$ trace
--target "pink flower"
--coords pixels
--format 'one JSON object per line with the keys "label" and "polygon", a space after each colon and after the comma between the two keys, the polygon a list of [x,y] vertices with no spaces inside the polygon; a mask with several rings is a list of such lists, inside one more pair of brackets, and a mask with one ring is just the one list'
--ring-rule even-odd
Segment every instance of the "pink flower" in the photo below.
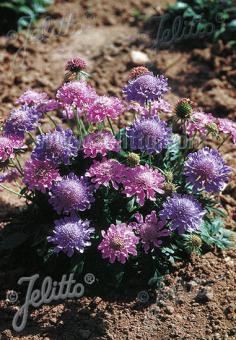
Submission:
{"label": "pink flower", "polygon": [[136,102],[132,102],[128,107],[128,110],[133,110],[135,111],[142,116],[147,117],[157,116],[160,112],[170,113],[172,110],[171,106],[168,102],[161,98],[160,99],[151,103],[151,107],[150,109],[141,105],[140,104]]}
{"label": "pink flower", "polygon": [[25,91],[18,99],[16,102],[17,104],[26,105],[34,105],[39,104],[46,100],[48,97],[47,93],[43,92],[38,92],[34,90],[28,89],[30,90]]}
{"label": "pink flower", "polygon": [[186,122],[186,129],[187,133],[191,138],[194,134],[194,133],[198,132],[202,135],[205,135],[207,132],[207,125],[213,123],[215,123],[215,119],[212,115],[211,113],[205,114],[207,113],[199,112],[194,112],[192,116],[191,120],[190,120]]}
{"label": "pink flower", "polygon": [[228,119],[224,119],[218,118],[217,121],[217,125],[219,129],[219,131],[223,132],[225,134],[230,134],[233,140],[233,143],[236,144],[236,123],[233,121]]}
{"label": "pink flower", "polygon": [[86,68],[87,66],[87,64],[85,60],[79,57],[74,57],[76,58],[73,58],[67,61],[66,67],[64,68],[68,71],[75,72],[77,72]]}
{"label": "pink flower", "polygon": [[9,159],[13,157],[14,153],[14,145],[13,141],[9,138],[5,136],[0,136],[0,162],[4,162]]}
{"label": "pink flower", "polygon": [[136,256],[137,254],[136,246],[139,242],[139,238],[135,235],[131,227],[124,223],[116,225],[112,224],[106,232],[103,229],[102,233],[103,239],[101,243],[99,244],[98,248],[102,253],[102,258],[104,259],[108,258],[110,263],[114,263],[116,259],[123,264],[128,260],[129,254]]}
{"label": "pink flower", "polygon": [[169,236],[171,232],[171,231],[164,227],[165,225],[164,223],[157,220],[156,212],[152,210],[151,214],[147,215],[144,220],[143,216],[139,213],[136,213],[135,216],[137,222],[129,224],[135,228],[135,229],[139,235],[143,244],[144,249],[145,253],[147,253],[151,247],[152,245],[159,248],[163,241],[160,239],[163,237]]}
{"label": "pink flower", "polygon": [[30,190],[36,190],[40,191],[44,193],[46,192],[46,189],[50,189],[51,188],[54,181],[57,181],[61,179],[60,174],[59,176],[59,171],[51,162],[46,160],[44,161],[34,159],[34,160],[30,159],[25,163],[24,176],[23,182],[28,186]]}
{"label": "pink flower", "polygon": [[80,80],[82,81],[76,81],[65,83],[58,91],[56,96],[61,104],[65,105],[66,109],[67,110],[68,110],[68,106],[74,105],[77,109],[78,113],[82,113],[88,106],[92,104],[97,96],[95,90],[84,81]]}
{"label": "pink flower", "polygon": [[120,100],[115,97],[101,96],[95,100],[93,104],[89,107],[87,115],[87,118],[88,122],[93,123],[99,123],[105,120],[106,116],[112,119],[115,119],[124,112],[124,107]]}
{"label": "pink flower", "polygon": [[83,141],[83,151],[85,155],[85,157],[89,157],[94,158],[99,154],[103,156],[105,156],[106,155],[108,151],[112,151],[119,152],[121,148],[120,145],[120,141],[116,140],[114,136],[108,131],[99,131],[90,134],[85,137]]}
{"label": "pink flower", "polygon": [[123,177],[125,166],[120,163],[116,160],[112,159],[107,160],[105,157],[102,161],[103,162],[95,161],[86,173],[85,176],[91,178],[92,183],[94,183],[96,188],[100,187],[102,185],[108,187],[110,183],[112,184],[115,189],[118,189]]}
{"label": "pink flower", "polygon": [[164,178],[157,170],[153,169],[147,165],[140,165],[133,168],[128,168],[125,172],[125,178],[122,183],[124,186],[124,192],[127,197],[136,196],[137,202],[142,206],[144,205],[145,199],[149,199],[155,201],[155,197],[156,193],[164,194],[164,192],[162,189]]}

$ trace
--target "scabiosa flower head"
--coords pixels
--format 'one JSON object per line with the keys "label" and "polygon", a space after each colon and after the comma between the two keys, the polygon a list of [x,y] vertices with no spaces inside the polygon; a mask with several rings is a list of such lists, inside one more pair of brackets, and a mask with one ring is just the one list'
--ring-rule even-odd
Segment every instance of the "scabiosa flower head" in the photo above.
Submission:
{"label": "scabiosa flower head", "polygon": [[123,91],[128,101],[136,101],[143,105],[146,101],[152,101],[157,100],[165,93],[169,90],[167,79],[167,78],[162,75],[157,77],[152,74],[144,74],[132,80],[130,80],[128,84],[124,87]]}
{"label": "scabiosa flower head", "polygon": [[139,235],[144,248],[145,253],[147,253],[151,247],[151,246],[160,247],[160,246],[163,242],[161,238],[165,237],[170,235],[170,230],[164,227],[164,223],[160,221],[158,221],[155,210],[150,213],[152,214],[147,215],[144,220],[144,218],[140,213],[136,213],[135,216],[137,222],[131,224],[135,229]]}
{"label": "scabiosa flower head", "polygon": [[53,163],[57,165],[61,163],[67,165],[71,163],[71,158],[76,156],[78,154],[79,146],[79,142],[70,129],[64,130],[58,127],[55,131],[46,134],[42,134],[38,136],[36,142],[36,146],[32,154],[32,159],[44,160],[48,160]]}
{"label": "scabiosa flower head", "polygon": [[48,97],[47,93],[43,92],[38,92],[34,90],[29,89],[20,96],[16,102],[17,104],[24,105],[34,105],[39,104],[47,99]]}
{"label": "scabiosa flower head", "polygon": [[207,113],[199,112],[193,112],[191,119],[186,122],[186,131],[188,135],[188,136],[192,137],[196,132],[198,132],[202,135],[206,135],[208,130],[207,131],[207,126],[210,124],[215,122],[215,118],[213,117],[211,113],[205,114]]}
{"label": "scabiosa flower head", "polygon": [[53,235],[48,237],[47,240],[57,246],[54,249],[55,252],[64,252],[67,256],[71,257],[74,253],[76,251],[83,253],[86,247],[91,246],[91,240],[90,242],[91,235],[95,230],[90,226],[90,222],[87,220],[83,220],[76,216],[67,217],[54,221],[55,227],[53,231]]}
{"label": "scabiosa flower head", "polygon": [[146,67],[142,66],[138,66],[138,67],[133,68],[129,74],[129,79],[133,79],[145,74],[151,74],[151,73]]}
{"label": "scabiosa flower head", "polygon": [[54,181],[57,181],[61,179],[59,172],[59,171],[55,166],[54,164],[47,160],[43,161],[34,159],[30,159],[25,163],[24,174],[23,182],[28,186],[30,190],[37,190],[41,192],[45,193],[47,189],[51,189],[52,186]]}
{"label": "scabiosa flower head", "polygon": [[41,113],[38,111],[36,107],[22,106],[21,108],[15,109],[11,111],[9,116],[7,120],[6,121],[4,129],[5,133],[8,134],[17,135],[17,134],[21,135],[25,132],[29,132],[35,129],[36,126],[40,117],[41,117]]}
{"label": "scabiosa flower head", "polygon": [[78,210],[80,211],[84,211],[90,208],[92,202],[94,202],[94,187],[89,183],[88,179],[83,177],[79,177],[72,173],[71,172],[68,176],[64,176],[61,181],[54,183],[54,184],[51,190],[51,196],[49,202],[53,207],[59,214],[63,212],[68,213],[74,212]]}
{"label": "scabiosa flower head", "polygon": [[183,234],[184,232],[189,231],[189,232],[198,230],[201,226],[203,217],[205,213],[200,204],[193,196],[189,195],[182,195],[177,193],[168,198],[159,214],[162,222],[166,223],[170,222],[170,226],[171,230],[177,230],[179,234]]}
{"label": "scabiosa flower head", "polygon": [[113,134],[108,131],[97,131],[99,132],[95,132],[88,135],[84,138],[82,148],[83,146],[83,151],[85,155],[85,157],[89,157],[94,158],[99,154],[103,156],[105,156],[106,155],[108,151],[114,151],[119,152],[121,148],[120,145],[120,141],[116,140],[116,139],[113,135]]}
{"label": "scabiosa flower head", "polygon": [[130,143],[130,148],[133,150],[138,150],[149,153],[149,154],[161,152],[163,149],[167,148],[171,141],[172,137],[171,129],[167,127],[167,123],[161,120],[157,117],[151,117],[149,118],[142,118],[135,121],[131,127],[127,128],[127,135],[129,139]]}
{"label": "scabiosa flower head", "polygon": [[5,136],[0,136],[0,162],[4,162],[13,156],[14,152],[14,145],[11,139]]}
{"label": "scabiosa flower head", "polygon": [[10,171],[2,174],[0,176],[0,183],[6,182],[10,183],[14,181],[20,177],[20,174],[18,170],[16,169],[14,169]]}
{"label": "scabiosa flower head", "polygon": [[125,172],[125,177],[122,183],[124,186],[124,192],[127,197],[136,196],[137,201],[142,207],[145,202],[145,198],[155,201],[155,197],[156,193],[163,194],[162,185],[163,187],[164,178],[158,171],[153,169],[147,165],[140,165],[134,168],[127,168]]}
{"label": "scabiosa flower head", "polygon": [[219,131],[223,132],[225,134],[230,134],[233,140],[233,143],[236,144],[236,123],[233,121],[228,119],[218,118],[217,121],[217,125],[219,129]]}
{"label": "scabiosa flower head", "polygon": [[115,189],[118,189],[119,185],[121,182],[123,178],[124,174],[125,166],[120,163],[116,160],[115,159],[111,159],[107,160],[105,157],[101,162],[97,161],[94,161],[94,162],[84,176],[92,178],[91,179],[92,183],[94,183],[96,188],[98,188],[102,185],[108,187],[110,183],[112,184]]}
{"label": "scabiosa flower head", "polygon": [[65,70],[72,72],[78,72],[82,70],[86,69],[87,65],[86,61],[83,59],[79,57],[76,57],[69,60],[68,60],[66,65]]}
{"label": "scabiosa flower head", "polygon": [[114,97],[102,96],[98,96],[88,109],[87,116],[87,118],[88,122],[93,123],[99,123],[105,120],[106,116],[112,119],[116,119],[118,116],[122,114],[124,110],[124,107],[119,98]]}
{"label": "scabiosa flower head", "polygon": [[146,107],[143,106],[136,102],[132,102],[127,108],[129,110],[133,110],[139,114],[140,115],[147,118],[154,117],[155,117],[161,112],[168,113],[172,112],[172,110],[171,106],[168,102],[161,98],[159,100],[153,101],[151,106],[150,108]]}
{"label": "scabiosa flower head", "polygon": [[56,95],[59,101],[60,102],[65,105],[75,105],[78,111],[82,112],[85,109],[94,102],[94,101],[97,96],[95,90],[84,81],[80,80],[82,81],[75,81],[66,83],[58,90],[57,95]]}
{"label": "scabiosa flower head", "polygon": [[193,190],[196,191],[199,189],[204,189],[208,192],[216,193],[220,191],[228,180],[228,175],[231,169],[226,165],[219,152],[216,150],[206,147],[198,151],[190,154],[189,155],[187,161],[185,162],[184,173],[186,175],[188,182],[193,185]]}
{"label": "scabiosa flower head", "polygon": [[110,263],[114,263],[117,258],[117,261],[123,264],[128,260],[129,254],[136,256],[137,254],[136,246],[139,242],[139,238],[134,234],[132,227],[124,223],[116,225],[112,224],[106,232],[102,230],[103,241],[99,244],[98,248],[102,253],[102,258],[104,259],[108,258]]}
{"label": "scabiosa flower head", "polygon": [[37,108],[39,112],[44,113],[42,114],[59,109],[61,106],[59,102],[53,99],[52,99],[45,101],[39,104]]}
{"label": "scabiosa flower head", "polygon": [[192,109],[193,104],[190,99],[186,98],[183,98],[179,100],[176,105],[175,110],[177,117],[181,119],[188,119],[192,116],[193,108]]}

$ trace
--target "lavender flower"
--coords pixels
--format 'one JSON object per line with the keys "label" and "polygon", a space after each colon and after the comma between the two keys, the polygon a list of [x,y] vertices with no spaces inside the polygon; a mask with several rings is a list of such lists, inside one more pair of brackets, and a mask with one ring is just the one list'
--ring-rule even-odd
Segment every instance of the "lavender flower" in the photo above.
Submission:
{"label": "lavender flower", "polygon": [[69,213],[77,211],[77,210],[82,211],[86,210],[90,208],[91,204],[95,200],[93,194],[94,190],[94,186],[89,183],[88,179],[83,177],[79,177],[72,173],[71,172],[68,176],[64,176],[61,181],[54,183],[54,184],[51,190],[51,196],[49,202],[57,212],[59,214],[63,212],[65,213]]}
{"label": "lavender flower", "polygon": [[138,102],[143,105],[147,101],[152,101],[157,100],[165,93],[169,90],[167,79],[163,75],[155,77],[153,74],[144,74],[134,79],[129,81],[128,85],[125,86],[123,90],[124,94],[125,94],[128,101],[134,101]]}
{"label": "lavender flower", "polygon": [[173,196],[167,199],[167,200],[164,204],[162,209],[159,214],[162,222],[167,223],[169,222],[171,230],[177,229],[178,233],[182,234],[186,231],[190,232],[195,231],[199,229],[201,225],[203,217],[205,213],[200,204],[193,196],[189,195],[173,194]]}
{"label": "lavender flower", "polygon": [[70,216],[72,217],[67,217],[54,221],[55,227],[53,231],[53,235],[47,238],[48,242],[50,242],[56,245],[54,251],[58,253],[59,252],[64,252],[67,256],[71,257],[74,253],[76,251],[83,253],[86,247],[90,246],[91,244],[90,238],[92,233],[94,233],[94,228],[90,227],[90,222],[87,220],[82,220],[76,216]]}
{"label": "lavender flower", "polygon": [[37,125],[38,121],[41,116],[41,114],[37,109],[36,107],[22,106],[21,108],[12,110],[5,124],[4,130],[6,134],[10,134],[22,136],[25,132],[29,132],[34,130]]}
{"label": "lavender flower", "polygon": [[58,127],[55,131],[45,134],[38,136],[36,142],[36,146],[32,154],[32,159],[44,160],[48,160],[52,162],[57,165],[61,163],[67,165],[71,163],[71,158],[77,156],[79,148],[79,142],[70,129],[64,130]]}
{"label": "lavender flower", "polygon": [[137,254],[136,246],[140,240],[134,233],[131,226],[127,226],[127,224],[123,223],[116,225],[112,224],[106,232],[103,229],[102,233],[103,239],[101,243],[99,244],[98,248],[102,253],[102,258],[104,259],[108,258],[110,263],[114,263],[116,259],[123,264],[128,260],[129,254],[136,256]]}
{"label": "lavender flower", "polygon": [[162,121],[157,117],[152,117],[148,118],[143,118],[136,120],[130,128],[127,128],[127,135],[130,141],[130,148],[133,150],[139,150],[143,152],[146,152],[150,154],[155,153],[160,153],[164,149],[168,147],[171,142],[172,136],[171,129],[167,127],[166,122]]}
{"label": "lavender flower", "polygon": [[151,247],[152,246],[156,247],[160,247],[162,243],[163,243],[162,238],[170,235],[171,231],[164,227],[164,223],[159,221],[158,221],[155,210],[150,213],[152,214],[147,215],[144,220],[144,218],[140,213],[136,213],[135,216],[137,222],[131,224],[135,229],[139,235],[144,248],[145,253],[147,253]]}
{"label": "lavender flower", "polygon": [[26,105],[34,105],[39,104],[44,101],[47,100],[48,96],[47,93],[43,92],[38,92],[34,90],[28,89],[30,90],[25,91],[18,99],[16,102],[17,104]]}
{"label": "lavender flower", "polygon": [[228,180],[228,176],[230,169],[225,163],[218,151],[206,147],[198,151],[190,154],[189,155],[187,161],[185,162],[184,173],[186,175],[188,182],[193,185],[193,190],[196,191],[200,189],[204,189],[208,192],[216,193],[220,191]]}

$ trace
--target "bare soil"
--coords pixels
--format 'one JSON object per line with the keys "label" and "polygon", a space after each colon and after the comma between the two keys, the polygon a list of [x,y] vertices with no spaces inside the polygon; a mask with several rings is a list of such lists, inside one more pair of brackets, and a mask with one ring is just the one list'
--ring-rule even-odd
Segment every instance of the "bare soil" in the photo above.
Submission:
{"label": "bare soil", "polygon": [[[52,95],[60,85],[64,75],[64,64],[67,59],[79,54],[89,62],[88,70],[92,75],[92,82],[101,94],[121,95],[121,89],[127,81],[129,71],[134,65],[131,58],[130,51],[137,50],[145,52],[150,60],[149,66],[154,72],[167,74],[173,93],[167,97],[173,105],[179,97],[189,97],[206,110],[217,116],[228,117],[235,120],[236,99],[235,82],[236,54],[221,43],[213,46],[209,45],[203,49],[195,48],[171,48],[164,50],[152,50],[153,42],[143,30],[142,15],[151,16],[166,2],[147,0],[119,1],[107,0],[97,1],[93,0],[69,1],[57,0],[55,5],[51,7],[49,12],[50,20],[41,19],[37,26],[25,32],[0,37],[0,96],[1,102],[0,117],[2,121],[14,104],[16,99],[25,89],[32,88],[48,91]],[[87,297],[77,300],[61,301],[32,310],[26,329],[19,334],[12,331],[11,322],[19,303],[11,304],[6,302],[7,289],[17,289],[16,282],[25,272],[23,267],[10,272],[4,259],[0,259],[0,339],[125,339],[129,340],[144,339],[236,339],[236,251],[221,252],[216,250],[199,258],[194,255],[188,265],[178,264],[174,273],[166,278],[161,288],[155,292],[148,292],[149,298],[146,303],[141,303],[134,295],[112,296],[91,298]],[[235,214],[236,198],[235,176],[220,198],[228,217],[226,223],[228,227],[236,230]],[[0,218],[2,227],[19,212],[24,203],[0,191]],[[229,142],[222,149],[225,158],[233,168],[236,164],[236,150]],[[25,299],[20,295],[20,302]]]}

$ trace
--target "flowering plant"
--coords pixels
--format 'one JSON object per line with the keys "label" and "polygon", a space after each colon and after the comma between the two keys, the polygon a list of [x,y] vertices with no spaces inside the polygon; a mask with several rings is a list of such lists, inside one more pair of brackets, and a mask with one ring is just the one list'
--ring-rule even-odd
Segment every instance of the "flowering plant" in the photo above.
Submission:
{"label": "flowering plant", "polygon": [[[49,99],[46,93],[39,93],[34,90],[28,90],[17,100],[18,108],[12,110],[3,125],[0,140],[0,158],[2,173],[0,179],[0,187],[16,194],[30,203],[28,211],[31,220],[18,230],[12,229],[9,236],[6,232],[0,245],[2,251],[11,248],[24,249],[24,254],[32,256],[53,271],[57,271],[92,272],[100,282],[112,282],[118,285],[124,282],[147,279],[151,285],[157,283],[161,275],[170,269],[170,264],[180,259],[184,259],[193,252],[202,253],[215,245],[221,248],[233,246],[235,239],[234,233],[224,229],[221,218],[225,214],[219,207],[218,195],[228,183],[232,169],[226,165],[218,150],[229,136],[236,144],[236,123],[226,119],[219,119],[196,109],[191,101],[185,98],[179,100],[174,108],[162,98],[169,89],[168,80],[163,76],[156,76],[143,66],[132,70],[128,84],[123,88],[124,100],[113,97],[99,96],[87,82],[86,63],[78,57],[69,61],[66,67],[67,73],[64,84],[57,90],[56,99]],[[129,111],[133,113],[134,120],[119,128],[113,122]],[[204,137],[212,135],[218,142],[218,149],[204,145]],[[19,192],[10,185],[3,182],[13,183],[21,188]],[[12,235],[16,236],[12,245]]]}

